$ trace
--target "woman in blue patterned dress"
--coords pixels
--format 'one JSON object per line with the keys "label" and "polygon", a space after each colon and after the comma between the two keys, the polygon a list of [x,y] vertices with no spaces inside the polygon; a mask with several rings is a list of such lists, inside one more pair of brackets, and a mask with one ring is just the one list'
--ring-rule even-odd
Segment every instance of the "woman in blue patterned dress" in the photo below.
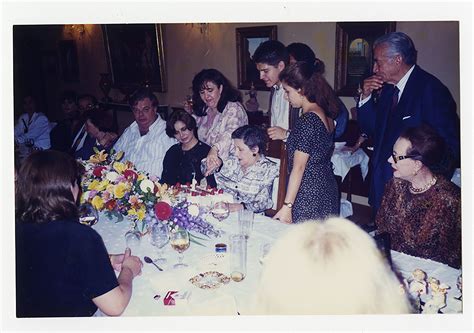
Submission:
{"label": "woman in blue patterned dress", "polygon": [[279,74],[285,91],[285,96],[293,107],[303,108],[303,114],[298,120],[287,141],[287,148],[290,174],[284,204],[274,217],[285,223],[300,222],[312,219],[321,219],[339,214],[338,188],[332,169],[331,158],[333,151],[334,120],[337,116],[339,108],[337,98],[333,90],[322,76],[314,70],[314,66],[304,62],[298,62],[287,67]]}

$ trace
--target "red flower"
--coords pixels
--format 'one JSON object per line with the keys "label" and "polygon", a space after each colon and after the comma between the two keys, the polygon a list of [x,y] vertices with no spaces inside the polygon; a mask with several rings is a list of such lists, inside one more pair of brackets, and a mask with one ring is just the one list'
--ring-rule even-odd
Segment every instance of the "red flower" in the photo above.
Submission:
{"label": "red flower", "polygon": [[126,179],[132,179],[134,181],[138,178],[138,174],[132,170],[128,169],[124,171],[123,174]]}
{"label": "red flower", "polygon": [[116,200],[114,199],[112,199],[108,201],[105,204],[105,208],[110,211],[115,209],[116,205]]}
{"label": "red flower", "polygon": [[102,171],[107,168],[104,166],[99,166],[95,168],[94,167],[93,174],[93,175],[97,177],[101,177],[102,175]]}
{"label": "red flower", "polygon": [[159,201],[161,202],[157,202],[154,207],[156,217],[160,220],[168,220],[172,213],[172,209],[170,205],[167,203],[163,201]]}

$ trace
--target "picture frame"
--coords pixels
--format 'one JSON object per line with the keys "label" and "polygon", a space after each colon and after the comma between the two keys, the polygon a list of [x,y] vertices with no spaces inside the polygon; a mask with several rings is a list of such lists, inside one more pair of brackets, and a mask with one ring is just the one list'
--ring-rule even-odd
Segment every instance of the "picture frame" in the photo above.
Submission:
{"label": "picture frame", "polygon": [[153,91],[162,92],[166,92],[165,60],[163,43],[162,24],[103,24],[102,27],[106,52],[107,62],[112,80],[112,87],[127,91],[132,91],[141,86],[149,86]]}
{"label": "picture frame", "polygon": [[255,62],[251,59],[256,48],[263,42],[269,40],[277,40],[277,25],[272,25],[270,26],[262,26],[250,27],[236,28],[236,44],[237,58],[238,80],[237,79],[239,89],[250,90],[253,82],[254,90],[263,90],[268,91],[270,90],[259,77],[259,73],[256,67]]}
{"label": "picture frame", "polygon": [[[79,67],[77,47],[75,40],[62,40],[58,42],[59,55],[59,59],[61,72],[61,76],[64,82],[79,82]],[[47,69],[52,71],[52,68]]]}
{"label": "picture frame", "polygon": [[374,41],[379,37],[387,33],[395,31],[396,27],[396,22],[336,22],[336,40],[335,89],[337,96],[344,96],[355,97],[357,94],[357,90],[362,83],[364,79],[372,74],[373,52],[372,50]]}

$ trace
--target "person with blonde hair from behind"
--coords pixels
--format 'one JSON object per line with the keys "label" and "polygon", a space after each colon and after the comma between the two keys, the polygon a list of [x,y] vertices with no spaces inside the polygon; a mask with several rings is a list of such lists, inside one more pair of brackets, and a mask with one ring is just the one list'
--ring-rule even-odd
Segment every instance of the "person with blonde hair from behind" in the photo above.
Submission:
{"label": "person with blonde hair from behind", "polygon": [[288,233],[276,241],[265,260],[255,304],[255,314],[293,315],[366,314],[402,314],[411,312],[410,303],[397,278],[383,258],[374,241],[368,234],[350,221],[340,218],[331,218],[325,221],[309,221],[292,227]]}

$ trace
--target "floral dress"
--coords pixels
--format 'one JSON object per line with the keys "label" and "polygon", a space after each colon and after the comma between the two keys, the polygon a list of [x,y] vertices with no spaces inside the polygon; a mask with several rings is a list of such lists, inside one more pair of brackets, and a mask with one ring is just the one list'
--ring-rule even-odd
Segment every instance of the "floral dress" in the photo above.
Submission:
{"label": "floral dress", "polygon": [[231,133],[238,128],[248,124],[248,118],[245,110],[241,103],[237,102],[228,102],[222,113],[218,112],[210,127],[208,124],[208,116],[196,117],[196,120],[198,128],[198,139],[211,146],[216,146],[219,152],[219,157],[226,161],[232,145]]}

